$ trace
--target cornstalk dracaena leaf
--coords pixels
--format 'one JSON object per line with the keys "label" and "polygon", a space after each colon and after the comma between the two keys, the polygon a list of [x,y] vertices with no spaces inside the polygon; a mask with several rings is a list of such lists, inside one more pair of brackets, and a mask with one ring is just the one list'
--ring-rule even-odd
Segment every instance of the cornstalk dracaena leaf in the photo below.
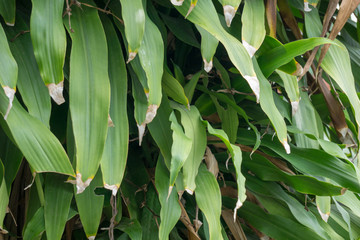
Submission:
{"label": "cornstalk dracaena leaf", "polygon": [[111,90],[110,115],[114,126],[109,128],[101,163],[103,178],[105,188],[112,190],[114,196],[116,193],[119,188],[123,178],[127,159],[128,147],[129,129],[127,111],[127,75],[125,63],[119,40],[110,20],[106,16],[102,16],[103,25],[106,33],[109,50],[109,74]]}
{"label": "cornstalk dracaena leaf", "polygon": [[265,25],[265,12],[264,1],[260,0],[245,0],[245,4],[242,16],[242,42],[249,54],[251,58],[261,45],[264,39],[266,34]]}
{"label": "cornstalk dracaena leaf", "polygon": [[202,120],[203,124],[207,127],[209,133],[221,139],[228,149],[231,155],[233,163],[235,168],[236,176],[236,180],[238,187],[238,193],[236,205],[234,211],[234,220],[236,215],[237,211],[242,205],[246,198],[245,179],[245,178],[241,172],[242,157],[242,153],[240,148],[238,146],[231,144],[225,132],[221,129],[215,129],[210,125],[208,121],[206,121]]}
{"label": "cornstalk dracaena leaf", "polygon": [[[164,162],[162,157],[160,157],[157,163],[155,175],[155,182],[156,188],[159,194],[159,199],[161,207],[160,213],[160,217],[161,221],[159,229],[159,239],[161,240],[165,239],[169,239],[169,235],[172,230],[179,219],[181,214],[181,209],[179,204],[178,199],[176,187],[174,191],[168,193],[168,191],[169,173]],[[172,116],[176,117],[175,116],[172,112]]]}
{"label": "cornstalk dracaena leaf", "polygon": [[183,130],[181,125],[179,124],[177,120],[174,112],[172,112],[169,119],[171,122],[171,128],[173,131],[172,137],[173,139],[173,143],[171,149],[171,156],[172,154],[170,170],[169,193],[169,197],[170,196],[172,187],[174,186],[176,178],[177,178],[178,174],[189,155],[192,147],[192,139],[188,138],[185,134]]}
{"label": "cornstalk dracaena leaf", "polygon": [[0,56],[1,54],[0,63],[0,84],[5,94],[8,99],[8,106],[6,112],[4,112],[4,119],[6,120],[12,107],[13,102],[16,90],[16,86],[18,75],[18,66],[10,50],[4,30],[0,25]]}
{"label": "cornstalk dracaena leaf", "polygon": [[292,110],[292,115],[294,116],[298,109],[300,100],[300,95],[299,88],[298,84],[297,77],[286,73],[279,70],[276,70],[276,72],[280,77],[283,81],[285,90],[291,102]]}
{"label": "cornstalk dracaena leaf", "polygon": [[232,21],[235,16],[237,10],[242,0],[219,0],[223,7],[224,15],[227,26],[230,27]]}
{"label": "cornstalk dracaena leaf", "polygon": [[142,0],[120,0],[122,9],[122,15],[125,27],[125,33],[128,44],[128,54],[129,54],[127,63],[134,59],[139,49],[144,35],[145,27],[145,14]]}
{"label": "cornstalk dracaena leaf", "polygon": [[[94,177],[98,169],[103,152],[107,134],[110,99],[110,87],[108,71],[108,52],[105,34],[99,17],[96,9],[87,7],[82,8],[74,7],[71,19],[71,25],[74,32],[69,31],[68,21],[64,20],[72,40],[72,46],[70,58],[70,109],[74,135],[76,148],[76,184],[80,193],[86,188]],[[87,3],[94,6],[93,2],[90,0]]]}
{"label": "cornstalk dracaena leaf", "polygon": [[204,29],[201,27],[197,25],[195,25],[201,35],[201,52],[204,64],[204,69],[206,72],[210,72],[213,66],[213,58],[215,54],[219,41],[212,35]]}
{"label": "cornstalk dracaena leaf", "polygon": [[[203,1],[198,1],[197,5],[187,19],[201,27],[211,34],[223,44],[228,54],[230,59],[235,66],[250,86],[252,90],[255,94],[259,101],[260,92],[259,81],[254,70],[250,57],[245,48],[237,39],[226,31],[222,26],[218,17],[214,6],[211,0],[201,0]],[[190,3],[186,0],[182,6],[176,6],[176,9],[184,16],[185,16],[189,7]],[[209,19],[208,15],[215,16],[210,18]]]}
{"label": "cornstalk dracaena leaf", "polygon": [[196,178],[196,182],[197,186],[195,197],[196,197],[196,201],[200,209],[204,214],[209,225],[210,240],[218,240],[223,239],[221,232],[221,225],[220,221],[221,211],[221,195],[220,191],[219,186],[213,174],[209,172],[206,168],[204,164],[202,164],[199,169],[199,172]]}
{"label": "cornstalk dracaena leaf", "polygon": [[30,23],[31,33],[31,37],[33,44],[35,57],[38,64],[41,76],[45,84],[49,88],[49,93],[53,100],[58,104],[62,104],[65,100],[63,97],[63,82],[64,78],[63,69],[65,59],[66,47],[66,33],[63,24],[62,13],[63,15],[64,0],[56,0],[52,1],[40,0],[32,0],[32,9]]}
{"label": "cornstalk dracaena leaf", "polygon": [[205,127],[202,123],[200,118],[200,114],[195,106],[191,106],[189,111],[185,106],[172,102],[171,106],[175,109],[179,111],[181,115],[181,122],[185,131],[185,135],[192,140],[191,150],[183,166],[184,185],[185,189],[189,194],[193,194],[196,187],[195,180],[198,170],[200,164],[203,158],[205,152],[206,146],[206,132]]}
{"label": "cornstalk dracaena leaf", "polygon": [[10,26],[14,26],[15,24],[16,6],[16,0],[4,0],[0,1],[0,15],[4,18],[6,25]]}
{"label": "cornstalk dracaena leaf", "polygon": [[[20,36],[14,41],[9,42],[10,49],[19,67],[17,86],[23,101],[26,106],[29,113],[43,122],[47,126],[49,127],[49,123],[51,111],[51,100],[47,89],[41,77],[34,55],[30,34],[27,33]],[[28,29],[28,26],[20,16],[17,16],[15,27],[5,27],[5,32],[7,35],[8,39],[13,39],[17,34],[25,29]]]}

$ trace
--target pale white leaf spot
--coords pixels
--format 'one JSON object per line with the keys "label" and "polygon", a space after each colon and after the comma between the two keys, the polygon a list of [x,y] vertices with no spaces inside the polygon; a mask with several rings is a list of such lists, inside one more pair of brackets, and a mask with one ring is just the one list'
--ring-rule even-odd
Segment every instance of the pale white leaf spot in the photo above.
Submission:
{"label": "pale white leaf spot", "polygon": [[62,80],[59,84],[51,83],[47,85],[49,92],[49,93],[51,97],[55,102],[56,104],[60,105],[65,102],[65,100],[63,96],[63,82]]}
{"label": "pale white leaf spot", "polygon": [[232,21],[235,15],[236,11],[236,10],[233,6],[229,5],[225,5],[224,7],[223,5],[224,14],[227,26],[230,27]]}
{"label": "pale white leaf spot", "polygon": [[167,202],[171,194],[173,187],[174,186],[169,186],[167,198],[167,200],[166,198]]}
{"label": "pale white leaf spot", "polygon": [[292,111],[292,116],[294,116],[298,110],[299,106],[299,101],[293,101],[292,103],[291,101]]}
{"label": "pale white leaf spot", "polygon": [[142,141],[144,133],[145,133],[146,124],[144,123],[140,125],[138,123],[137,125],[138,129],[139,141],[139,146],[141,146]]}
{"label": "pale white leaf spot", "polygon": [[152,122],[152,121],[155,117],[157,112],[158,106],[153,104],[152,104],[150,105],[149,105],[146,113],[146,117],[144,123],[147,124],[151,122]]}
{"label": "pale white leaf spot", "polygon": [[114,127],[114,124],[109,114],[108,116],[108,127]]}
{"label": "pale white leaf spot", "polygon": [[112,191],[112,195],[115,196],[116,196],[117,192],[119,188],[117,185],[110,185],[106,184],[105,183],[104,188]]}
{"label": "pale white leaf spot", "polygon": [[79,194],[83,192],[86,188],[87,187],[89,186],[91,181],[92,181],[92,178],[88,178],[85,182],[82,181],[82,177],[81,173],[77,173],[76,178],[76,180],[69,180],[66,182],[70,183],[75,184],[77,189],[77,194]]}
{"label": "pale white leaf spot", "polygon": [[203,59],[204,65],[204,69],[206,72],[210,72],[213,67],[213,62],[211,59],[210,62],[206,62],[208,61],[204,58]]}
{"label": "pale white leaf spot", "polygon": [[129,52],[129,56],[127,62],[126,61],[127,64],[135,58],[137,54],[136,52]]}
{"label": "pale white leaf spot", "polygon": [[329,218],[330,214],[331,213],[323,213],[320,209],[318,205],[317,207],[318,211],[320,215],[323,220],[323,221],[327,222]]}
{"label": "pale white leaf spot", "polygon": [[219,171],[218,163],[214,155],[211,151],[209,147],[206,147],[205,157],[204,157],[208,170],[217,178]]}
{"label": "pale white leaf spot", "polygon": [[176,6],[181,6],[183,4],[184,0],[171,0],[171,3]]}
{"label": "pale white leaf spot", "polygon": [[250,57],[251,58],[252,58],[257,50],[257,49],[248,43],[243,39],[242,42],[243,45],[247,51]]}
{"label": "pale white leaf spot", "polygon": [[135,21],[138,23],[144,22],[145,18],[145,14],[143,9],[138,9],[135,14]]}
{"label": "pale white leaf spot", "polygon": [[304,2],[304,11],[306,12],[310,12],[312,10],[309,6],[309,2]]}
{"label": "pale white leaf spot", "polygon": [[190,188],[185,188],[185,191],[191,195],[193,195],[193,190],[189,189]]}
{"label": "pale white leaf spot", "polygon": [[246,75],[244,77],[248,83],[250,87],[254,93],[255,94],[257,103],[259,103],[260,99],[260,90],[259,81],[257,77],[256,76],[252,76]]}
{"label": "pale white leaf spot", "polygon": [[7,86],[5,86],[3,87],[5,94],[9,100],[9,102],[8,107],[4,116],[5,121],[6,120],[11,109],[15,94],[15,89],[13,89]]}
{"label": "pale white leaf spot", "polygon": [[290,151],[290,146],[287,141],[287,139],[284,139],[282,144],[283,144],[284,147],[287,154],[290,154],[291,150]]}
{"label": "pale white leaf spot", "polygon": [[234,217],[234,222],[236,222],[237,211],[243,204],[238,198],[234,211],[233,219]]}

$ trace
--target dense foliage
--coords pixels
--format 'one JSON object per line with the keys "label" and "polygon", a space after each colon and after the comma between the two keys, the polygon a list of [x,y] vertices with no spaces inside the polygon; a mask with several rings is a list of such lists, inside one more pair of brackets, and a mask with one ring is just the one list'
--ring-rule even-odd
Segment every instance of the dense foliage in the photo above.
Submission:
{"label": "dense foliage", "polygon": [[97,0],[0,0],[0,83],[2,87],[0,94],[0,193],[0,239],[163,239],[356,239],[360,238],[360,197],[359,146],[360,102],[358,96],[360,89],[360,25],[357,20],[360,16],[359,0]]}

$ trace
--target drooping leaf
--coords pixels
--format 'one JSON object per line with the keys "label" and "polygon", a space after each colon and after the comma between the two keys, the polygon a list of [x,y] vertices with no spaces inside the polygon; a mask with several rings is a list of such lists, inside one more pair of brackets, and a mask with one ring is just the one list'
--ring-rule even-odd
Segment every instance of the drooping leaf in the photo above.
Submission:
{"label": "drooping leaf", "polygon": [[204,64],[204,69],[206,72],[210,72],[213,66],[213,58],[214,56],[219,43],[219,40],[218,40],[212,35],[204,29],[201,27],[197,25],[195,25],[201,35],[201,52]]}
{"label": "drooping leaf", "polygon": [[115,227],[118,229],[124,232],[133,240],[142,239],[142,229],[140,224],[138,220],[134,219],[131,220],[127,218],[122,218],[121,222]]}
{"label": "drooping leaf", "polygon": [[15,22],[16,3],[16,1],[14,0],[3,0],[1,1],[0,2],[0,15],[4,18],[5,22],[8,26],[14,26]]}
{"label": "drooping leaf", "polygon": [[52,1],[40,0],[32,0],[32,8],[30,24],[31,32],[30,32],[34,50],[34,54],[38,64],[40,73],[43,80],[49,90],[49,94],[57,104],[61,104],[65,101],[63,97],[63,83],[64,79],[63,68],[65,59],[66,45],[66,34],[64,29],[62,16],[64,4],[64,0],[56,0]]}
{"label": "drooping leaf", "polygon": [[[259,83],[253,68],[250,57],[247,52],[245,48],[236,38],[231,35],[222,27],[213,4],[210,0],[202,0],[204,1],[199,1],[197,5],[188,17],[187,19],[201,27],[211,34],[223,44],[226,49],[230,59],[232,62],[249,84],[258,99],[259,97],[260,93],[259,87]],[[186,1],[180,6],[176,6],[176,8],[181,14],[185,16],[189,7],[190,2]],[[209,15],[214,17],[208,18]]]}
{"label": "drooping leaf", "polygon": [[6,119],[12,107],[13,102],[16,89],[16,85],[18,76],[18,66],[14,58],[11,53],[7,40],[4,30],[0,24],[0,52],[1,56],[0,69],[0,84],[5,94],[8,99],[8,105],[7,109],[3,114],[5,119]]}
{"label": "drooping leaf", "polygon": [[188,138],[192,140],[191,150],[188,156],[183,165],[184,185],[186,191],[191,194],[193,193],[196,187],[195,179],[201,162],[203,158],[205,152],[206,144],[206,134],[205,127],[202,123],[200,118],[200,114],[195,106],[191,106],[190,110],[183,106],[172,102],[171,105],[172,107],[180,112],[181,116],[181,123],[184,129],[185,134]]}
{"label": "drooping leaf", "polygon": [[235,219],[237,209],[239,209],[242,205],[246,198],[245,179],[245,178],[241,172],[242,156],[241,150],[238,146],[231,144],[228,138],[228,137],[223,130],[215,129],[206,121],[202,121],[203,123],[207,128],[209,133],[221,139],[224,143],[228,149],[231,155],[233,163],[235,168],[236,174],[236,180],[238,187],[238,197],[234,211],[234,217]]}
{"label": "drooping leaf", "polygon": [[196,193],[196,201],[200,209],[204,214],[209,225],[210,236],[210,240],[223,239],[221,232],[221,225],[220,221],[221,211],[221,196],[219,186],[213,174],[209,172],[203,164],[199,167],[199,172],[196,178],[196,186],[197,184]]}
{"label": "drooping leaf", "polygon": [[125,29],[125,33],[128,44],[128,62],[134,59],[140,47],[141,43],[143,39],[145,28],[145,14],[143,5],[142,0],[120,0],[121,4],[122,16],[124,21]]}
{"label": "drooping leaf", "polygon": [[[159,194],[159,200],[161,205],[160,218],[161,221],[159,229],[159,239],[161,240],[165,239],[169,239],[169,235],[172,230],[179,219],[181,214],[181,210],[180,206],[178,202],[178,198],[176,189],[168,194],[168,184],[166,184],[169,180],[169,173],[164,163],[162,158],[159,158],[157,164],[155,176],[155,180],[156,188]],[[175,116],[173,112],[171,116]]]}
{"label": "drooping leaf", "polygon": [[[97,235],[98,229],[100,223],[104,201],[104,196],[95,195],[97,194],[93,191],[98,187],[102,187],[102,178],[100,169],[90,184],[82,193],[75,194],[75,198],[81,222],[86,235],[90,239],[95,239],[96,235]],[[76,191],[75,186],[73,191]]]}
{"label": "drooping leaf", "polygon": [[[72,167],[66,154],[58,139],[50,132],[50,130],[37,119],[28,114],[21,106],[19,102],[15,100],[12,110],[10,113],[6,122],[17,145],[26,158],[32,168],[37,172],[55,172],[73,176],[74,174]],[[0,92],[0,112],[4,115],[7,108],[7,103],[5,94]],[[27,127],[24,129],[24,122],[26,122]]]}
{"label": "drooping leaf", "polygon": [[252,57],[261,45],[264,39],[266,34],[265,25],[265,11],[264,2],[260,0],[245,0],[245,3],[242,15],[242,42],[251,57]]}
{"label": "drooping leaf", "polygon": [[32,217],[26,226],[25,230],[24,228],[23,237],[24,239],[35,240],[40,240],[45,230],[44,212],[44,208],[42,207],[40,207]]}
{"label": "drooping leaf", "polygon": [[[40,74],[34,55],[31,39],[29,34],[24,34],[9,42],[10,49],[18,65],[19,69],[17,85],[22,98],[30,114],[43,122],[47,126],[49,126],[50,115],[51,111],[51,104],[48,90],[45,86]],[[17,17],[16,25],[13,27],[6,27],[5,30],[9,40],[14,38],[18,33],[28,28],[28,27],[21,17]]]}
{"label": "drooping leaf", "polygon": [[187,160],[189,155],[192,148],[193,143],[192,142],[193,140],[186,136],[183,130],[181,125],[179,124],[177,120],[174,112],[172,112],[169,119],[171,122],[171,129],[173,130],[173,134],[172,136],[173,140],[173,144],[171,148],[171,154],[172,156],[171,161],[170,172],[170,176],[169,187],[170,185],[169,193],[170,195],[171,190],[175,183],[176,177],[177,179],[178,174],[186,160]]}
{"label": "drooping leaf", "polygon": [[[72,39],[72,47],[70,59],[70,109],[73,128],[76,146],[76,168],[78,193],[82,192],[89,184],[94,177],[99,166],[103,152],[107,133],[110,98],[110,86],[108,72],[108,61],[106,37],[99,17],[96,9],[90,8],[85,8],[81,9],[77,7],[72,10],[71,25],[75,32],[69,30],[68,22],[65,21],[69,33]],[[92,4],[91,0],[85,2]]]}
{"label": "drooping leaf", "polygon": [[101,167],[103,178],[105,188],[112,190],[115,196],[119,188],[123,178],[128,152],[129,126],[127,112],[127,74],[121,46],[117,37],[115,30],[110,21],[110,20],[105,17],[102,18],[109,49],[109,75],[111,90],[110,110],[109,114],[114,126],[109,128],[101,163]]}
{"label": "drooping leaf", "polygon": [[181,85],[179,81],[176,79],[165,69],[164,72],[162,79],[162,87],[165,93],[170,97],[176,101],[186,106],[189,104],[189,101],[185,94],[184,89]]}
{"label": "drooping leaf", "polygon": [[69,212],[71,201],[73,197],[73,192],[71,184],[65,183],[66,179],[64,176],[52,174],[46,175],[44,197],[45,202],[44,209],[44,215],[46,235],[48,239],[61,240],[65,227],[65,225],[68,219]]}

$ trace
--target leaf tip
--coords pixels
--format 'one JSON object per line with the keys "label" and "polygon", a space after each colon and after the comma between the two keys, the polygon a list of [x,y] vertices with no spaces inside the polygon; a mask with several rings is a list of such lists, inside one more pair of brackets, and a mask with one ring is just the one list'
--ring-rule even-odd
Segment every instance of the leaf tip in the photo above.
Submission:
{"label": "leaf tip", "polygon": [[261,102],[260,101],[260,86],[259,81],[256,75],[254,76],[245,75],[244,77],[250,86],[250,87],[254,93],[255,94],[257,103]]}
{"label": "leaf tip", "polygon": [[6,25],[12,27],[16,24],[13,22],[6,22]]}
{"label": "leaf tip", "polygon": [[193,190],[190,189],[186,187],[185,190],[185,191],[191,195],[193,195]]}
{"label": "leaf tip", "polygon": [[196,4],[191,3],[190,7],[185,17],[185,20],[187,18],[192,11],[196,5]]}
{"label": "leaf tip", "polygon": [[235,15],[236,11],[236,10],[233,6],[229,5],[225,5],[224,7],[223,5],[224,14],[226,23],[229,28],[230,26],[232,21]]}
{"label": "leaf tip", "polygon": [[282,143],[284,147],[287,154],[290,154],[291,150],[290,149],[290,145],[288,144],[287,139],[284,139]]}
{"label": "leaf tip", "polygon": [[49,93],[51,97],[56,103],[56,104],[60,105],[65,102],[65,100],[63,96],[63,81],[62,81],[57,84],[53,83],[51,83],[47,85],[49,92]]}
{"label": "leaf tip", "polygon": [[241,201],[238,199],[236,205],[234,209],[234,213],[233,218],[234,218],[234,222],[236,222],[237,210],[243,205]]}
{"label": "leaf tip", "polygon": [[166,201],[168,201],[169,198],[171,194],[173,187],[174,186],[169,186],[168,193]]}
{"label": "leaf tip", "polygon": [[317,208],[320,215],[323,220],[323,221],[327,222],[329,218],[330,214],[330,212],[324,213],[323,213],[319,207],[318,205]]}
{"label": "leaf tip", "polygon": [[117,192],[119,188],[119,186],[115,184],[116,185],[110,185],[106,184],[105,183],[104,188],[112,191],[112,195],[115,196],[116,196]]}
{"label": "leaf tip", "polygon": [[94,240],[95,238],[95,236],[90,236],[89,235],[88,240]]}
{"label": "leaf tip", "polygon": [[114,127],[114,124],[109,114],[108,116],[108,127]]}
{"label": "leaf tip", "polygon": [[11,88],[7,86],[4,86],[3,89],[5,93],[5,94],[9,100],[9,102],[8,107],[4,116],[4,120],[7,120],[7,118],[9,114],[12,107],[12,105],[14,98],[16,90]]}
{"label": "leaf tip", "polygon": [[306,12],[310,12],[312,10],[309,6],[309,2],[305,1],[304,2],[304,11]]}
{"label": "leaf tip", "polygon": [[127,64],[135,58],[137,54],[136,52],[129,51],[129,56],[127,62],[126,61]]}
{"label": "leaf tip", "polygon": [[242,42],[243,45],[247,51],[250,57],[251,58],[252,58],[257,50],[257,49],[248,43],[243,39]]}
{"label": "leaf tip", "polygon": [[291,102],[292,110],[292,116],[294,116],[298,110],[299,106],[299,101],[293,101]]}
{"label": "leaf tip", "polygon": [[204,57],[203,59],[204,65],[204,69],[207,73],[210,72],[213,67],[213,62],[211,59],[208,63],[207,61]]}
{"label": "leaf tip", "polygon": [[141,146],[142,141],[144,134],[146,126],[146,124],[144,123],[140,125],[138,123],[137,125],[138,129],[139,141],[139,146]]}
{"label": "leaf tip", "polygon": [[69,180],[66,182],[70,183],[75,184],[77,189],[77,194],[79,194],[83,192],[90,184],[90,183],[92,180],[92,178],[88,178],[85,182],[82,181],[82,177],[81,173],[77,173],[76,178],[76,180]]}
{"label": "leaf tip", "polygon": [[171,0],[171,3],[175,6],[181,6],[183,4],[184,0]]}

